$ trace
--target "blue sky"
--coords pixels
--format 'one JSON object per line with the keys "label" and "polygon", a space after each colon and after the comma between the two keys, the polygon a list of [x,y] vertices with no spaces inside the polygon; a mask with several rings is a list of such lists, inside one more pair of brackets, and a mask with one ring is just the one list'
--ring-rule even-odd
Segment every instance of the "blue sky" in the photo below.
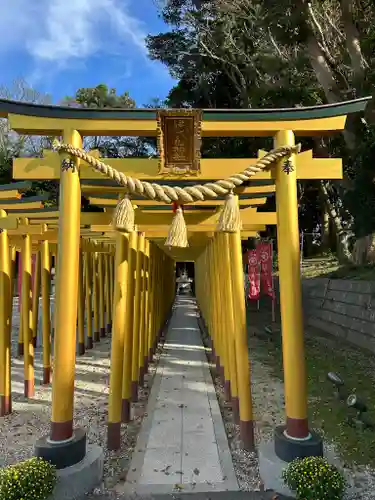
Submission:
{"label": "blue sky", "polygon": [[0,0],[0,86],[10,86],[14,80],[22,78],[38,91],[51,94],[53,102],[57,104],[67,95],[73,95],[78,87],[90,87],[103,83],[116,88],[119,94],[127,89],[139,106],[148,103],[154,96],[163,100],[174,83],[165,67],[148,59],[144,39],[147,34],[156,34],[167,29],[157,15],[156,0]]}

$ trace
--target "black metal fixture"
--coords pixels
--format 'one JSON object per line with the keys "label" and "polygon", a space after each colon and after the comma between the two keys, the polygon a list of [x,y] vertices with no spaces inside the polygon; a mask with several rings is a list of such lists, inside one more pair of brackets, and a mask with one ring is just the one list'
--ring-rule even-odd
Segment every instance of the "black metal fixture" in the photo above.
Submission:
{"label": "black metal fixture", "polygon": [[358,428],[362,430],[367,429],[375,429],[375,424],[368,418],[367,413],[368,408],[365,402],[359,399],[356,394],[350,394],[347,398],[346,403],[348,408],[352,408],[357,411],[355,416],[349,416],[347,421],[350,426]]}
{"label": "black metal fixture", "polygon": [[[327,379],[335,386],[334,396],[340,401],[345,403],[349,413],[346,419],[346,423],[351,426],[361,430],[368,429],[375,430],[375,424],[368,416],[367,411],[368,409],[366,403],[362,400],[354,393],[349,393],[345,387],[344,382],[338,374],[334,372],[329,372],[327,375]],[[351,410],[356,410],[355,415],[353,415]]]}
{"label": "black metal fixture", "polygon": [[339,375],[333,372],[329,372],[327,375],[327,379],[335,386],[335,390],[334,394],[337,399],[344,402],[348,396],[348,391],[346,390],[344,382]]}

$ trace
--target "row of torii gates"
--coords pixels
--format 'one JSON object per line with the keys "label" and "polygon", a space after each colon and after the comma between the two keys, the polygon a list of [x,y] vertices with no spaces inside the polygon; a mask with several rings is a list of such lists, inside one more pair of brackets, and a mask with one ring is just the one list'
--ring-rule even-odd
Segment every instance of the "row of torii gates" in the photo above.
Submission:
{"label": "row of torii gates", "polygon": [[[129,421],[131,401],[137,401],[137,394],[173,305],[175,289],[175,261],[194,261],[197,299],[202,321],[210,336],[213,357],[220,369],[240,428],[243,448],[254,449],[254,428],[249,367],[241,240],[255,236],[268,225],[277,224],[285,395],[286,425],[275,429],[275,449],[280,458],[287,460],[306,454],[321,454],[321,441],[308,427],[306,381],[300,276],[300,257],[298,223],[297,179],[342,179],[341,159],[314,158],[311,150],[300,152],[295,145],[295,136],[318,136],[343,131],[348,113],[363,112],[368,98],[336,104],[307,108],[264,110],[157,110],[80,109],[36,105],[0,100],[0,117],[8,119],[11,129],[21,134],[63,137],[58,151],[44,150],[42,158],[16,158],[13,162],[13,183],[0,189],[0,417],[11,413],[11,336],[13,285],[16,251],[21,253],[22,269],[21,321],[18,352],[24,356],[25,397],[34,396],[34,352],[40,290],[42,309],[43,384],[48,384],[53,365],[51,427],[49,436],[42,436],[36,446],[36,454],[49,459],[62,468],[81,461],[86,451],[85,431],[73,427],[73,409],[76,350],[80,356],[111,332],[111,365],[108,419],[108,448],[117,450],[121,445],[121,423]],[[81,155],[84,136],[106,136],[145,136],[158,138],[160,158],[100,158],[99,151],[90,151],[90,159]],[[267,157],[267,151],[258,151],[258,158],[207,159],[200,156],[201,137],[272,136],[279,157]],[[21,197],[34,180],[59,180],[60,192],[58,208],[43,208],[44,197]],[[130,195],[135,215],[135,226],[119,231],[111,225],[114,210],[124,194]],[[165,245],[173,215],[169,201],[186,223],[188,242]],[[54,346],[52,350],[50,308],[51,254],[57,258],[54,310]],[[257,211],[276,192],[276,213]],[[102,212],[82,212],[81,194],[88,198],[90,204]],[[37,254],[37,268],[33,285],[31,278],[31,254]],[[225,211],[232,221],[216,230]],[[100,161],[114,170],[115,175],[100,167]],[[267,165],[259,166],[260,158],[271,158]]]}

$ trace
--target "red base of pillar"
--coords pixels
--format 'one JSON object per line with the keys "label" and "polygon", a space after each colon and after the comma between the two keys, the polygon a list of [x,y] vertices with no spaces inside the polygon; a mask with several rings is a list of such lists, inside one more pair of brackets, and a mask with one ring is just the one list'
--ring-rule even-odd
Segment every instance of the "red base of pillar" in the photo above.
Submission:
{"label": "red base of pillar", "polygon": [[225,367],[221,366],[219,368],[219,374],[221,382],[223,385],[224,387],[225,381],[224,368]]}
{"label": "red base of pillar", "polygon": [[254,429],[254,425],[253,421],[241,421],[240,419],[240,436],[242,444],[243,449],[247,451],[254,451],[255,447]]}
{"label": "red base of pillar", "polygon": [[216,356],[215,362],[216,372],[217,375],[220,376],[220,356]]}
{"label": "red base of pillar", "polygon": [[131,419],[131,405],[130,400],[127,399],[123,399],[122,402],[122,423],[129,423]]}
{"label": "red base of pillar", "polygon": [[132,381],[131,384],[131,401],[134,403],[138,402],[138,382],[136,381]]}
{"label": "red base of pillar", "polygon": [[234,423],[238,425],[240,420],[239,417],[239,398],[237,397],[233,397],[232,400],[232,407],[233,419]]}
{"label": "red base of pillar", "polygon": [[145,375],[149,373],[149,363],[148,356],[144,356],[144,373]]}
{"label": "red base of pillar", "polygon": [[93,339],[92,337],[88,337],[87,340],[87,349],[93,349]]}
{"label": "red base of pillar", "polygon": [[44,367],[43,370],[43,378],[42,383],[43,385],[47,385],[50,384],[51,374],[51,367]]}
{"label": "red base of pillar", "polygon": [[51,421],[51,426],[50,439],[53,441],[63,441],[67,440],[71,438],[73,434],[73,422],[74,421],[70,420],[69,421],[61,422],[55,422]]}
{"label": "red base of pillar", "polygon": [[81,356],[85,354],[85,344],[83,343],[79,343],[78,346],[78,354]]}
{"label": "red base of pillar", "polygon": [[107,434],[107,449],[111,451],[113,451],[117,450],[121,448],[121,422],[117,422],[115,423],[108,423]]}
{"label": "red base of pillar", "polygon": [[286,431],[288,435],[292,438],[303,439],[309,436],[308,419],[299,419],[287,417],[286,422]]}
{"label": "red base of pillar", "polygon": [[22,343],[18,343],[17,351],[17,355],[19,356],[23,356],[24,354],[24,344]]}
{"label": "red base of pillar", "polygon": [[224,398],[226,402],[231,402],[232,398],[231,397],[231,384],[229,380],[225,380],[224,383]]}
{"label": "red base of pillar", "polygon": [[0,395],[0,417],[2,417],[10,414],[12,411],[11,396]]}
{"label": "red base of pillar", "polygon": [[144,366],[142,366],[140,367],[139,382],[139,386],[142,387],[144,386],[144,376],[145,372],[144,370]]}
{"label": "red base of pillar", "polygon": [[35,394],[34,380],[24,380],[24,395],[26,398],[30,398],[34,396]]}

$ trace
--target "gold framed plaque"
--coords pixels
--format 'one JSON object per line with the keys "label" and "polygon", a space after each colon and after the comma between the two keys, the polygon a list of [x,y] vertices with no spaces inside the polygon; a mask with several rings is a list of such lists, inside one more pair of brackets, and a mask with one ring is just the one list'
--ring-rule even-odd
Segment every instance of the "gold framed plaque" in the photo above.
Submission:
{"label": "gold framed plaque", "polygon": [[157,116],[158,128],[158,147],[160,156],[159,163],[159,174],[168,174],[197,175],[200,171],[201,147],[201,128],[202,114],[201,110],[184,109],[178,110],[158,110]]}

